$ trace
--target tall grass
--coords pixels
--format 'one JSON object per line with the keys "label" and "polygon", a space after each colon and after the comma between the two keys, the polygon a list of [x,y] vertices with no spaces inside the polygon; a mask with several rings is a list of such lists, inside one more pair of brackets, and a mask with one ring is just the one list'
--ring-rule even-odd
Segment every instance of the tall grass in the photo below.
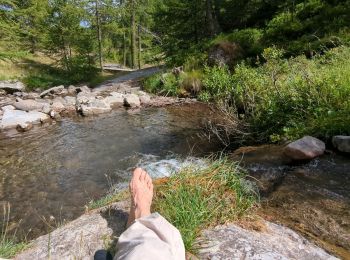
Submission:
{"label": "tall grass", "polygon": [[23,250],[28,247],[28,244],[24,242],[17,242],[16,237],[15,239],[15,234],[11,235],[8,234],[10,215],[10,204],[7,204],[3,206],[3,219],[1,227],[0,240],[0,257],[7,258],[11,258],[15,256],[15,255]]}
{"label": "tall grass", "polygon": [[251,183],[246,180],[244,171],[235,163],[231,163],[226,159],[219,159],[212,162],[207,168],[201,169],[191,167],[183,169],[177,174],[170,177],[168,181],[156,188],[156,194],[154,204],[154,210],[161,214],[176,227],[177,227],[182,235],[185,246],[188,251],[194,252],[196,249],[194,243],[200,232],[204,228],[236,220],[251,214],[259,199],[259,195]]}

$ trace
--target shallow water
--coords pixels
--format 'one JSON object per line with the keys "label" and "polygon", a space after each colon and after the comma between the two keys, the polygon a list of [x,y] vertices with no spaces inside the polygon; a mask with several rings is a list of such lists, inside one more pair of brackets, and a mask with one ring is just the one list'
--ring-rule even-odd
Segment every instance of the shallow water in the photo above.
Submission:
{"label": "shallow water", "polygon": [[[56,224],[75,218],[84,212],[84,206],[91,200],[103,196],[112,185],[125,183],[129,179],[131,167],[149,162],[155,163],[163,159],[169,159],[167,163],[174,164],[173,158],[183,158],[189,155],[201,156],[215,150],[216,144],[210,144],[198,135],[201,131],[203,119],[210,117],[210,108],[200,104],[193,104],[160,108],[152,108],[135,111],[121,111],[93,118],[66,119],[57,124],[35,129],[27,133],[14,135],[10,138],[4,135],[0,136],[0,203],[5,204],[9,202],[11,206],[11,223],[10,228],[31,239],[48,231],[47,221],[51,216],[55,217]],[[166,167],[157,168],[166,173]]]}

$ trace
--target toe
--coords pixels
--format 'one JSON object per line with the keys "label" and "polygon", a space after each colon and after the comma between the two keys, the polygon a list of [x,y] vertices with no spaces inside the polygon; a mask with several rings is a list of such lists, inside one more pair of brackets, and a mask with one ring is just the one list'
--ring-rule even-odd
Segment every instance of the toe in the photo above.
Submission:
{"label": "toe", "polygon": [[142,169],[140,168],[136,168],[133,173],[133,180],[139,180],[141,175],[142,175]]}

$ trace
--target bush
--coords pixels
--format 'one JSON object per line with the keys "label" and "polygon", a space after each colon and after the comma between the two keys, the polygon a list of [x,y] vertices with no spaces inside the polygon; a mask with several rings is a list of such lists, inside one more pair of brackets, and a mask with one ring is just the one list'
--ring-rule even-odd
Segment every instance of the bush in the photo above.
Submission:
{"label": "bush", "polygon": [[177,96],[180,92],[180,77],[176,77],[173,73],[165,73],[163,74],[156,74],[151,76],[144,80],[143,85],[144,90],[148,91],[146,92],[154,93],[167,96]]}
{"label": "bush", "polygon": [[215,101],[217,102],[222,101],[226,102],[230,100],[233,92],[233,83],[231,74],[226,67],[221,67],[215,66],[213,67],[205,67],[204,71],[203,88],[210,101]]}

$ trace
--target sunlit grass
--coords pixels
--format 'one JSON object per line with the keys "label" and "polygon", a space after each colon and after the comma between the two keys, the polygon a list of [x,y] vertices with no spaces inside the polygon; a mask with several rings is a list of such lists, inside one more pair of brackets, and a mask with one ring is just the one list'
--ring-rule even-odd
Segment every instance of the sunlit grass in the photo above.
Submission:
{"label": "sunlit grass", "polygon": [[235,221],[253,213],[253,209],[258,205],[259,196],[253,185],[245,179],[244,171],[235,163],[230,162],[226,159],[222,159],[211,162],[209,167],[202,169],[189,167],[181,170],[181,172],[169,178],[169,180],[156,188],[156,194],[154,204],[154,210],[159,212],[162,215],[171,223],[179,229],[183,238],[186,250],[194,252],[195,250],[194,243],[201,230],[208,227]]}

